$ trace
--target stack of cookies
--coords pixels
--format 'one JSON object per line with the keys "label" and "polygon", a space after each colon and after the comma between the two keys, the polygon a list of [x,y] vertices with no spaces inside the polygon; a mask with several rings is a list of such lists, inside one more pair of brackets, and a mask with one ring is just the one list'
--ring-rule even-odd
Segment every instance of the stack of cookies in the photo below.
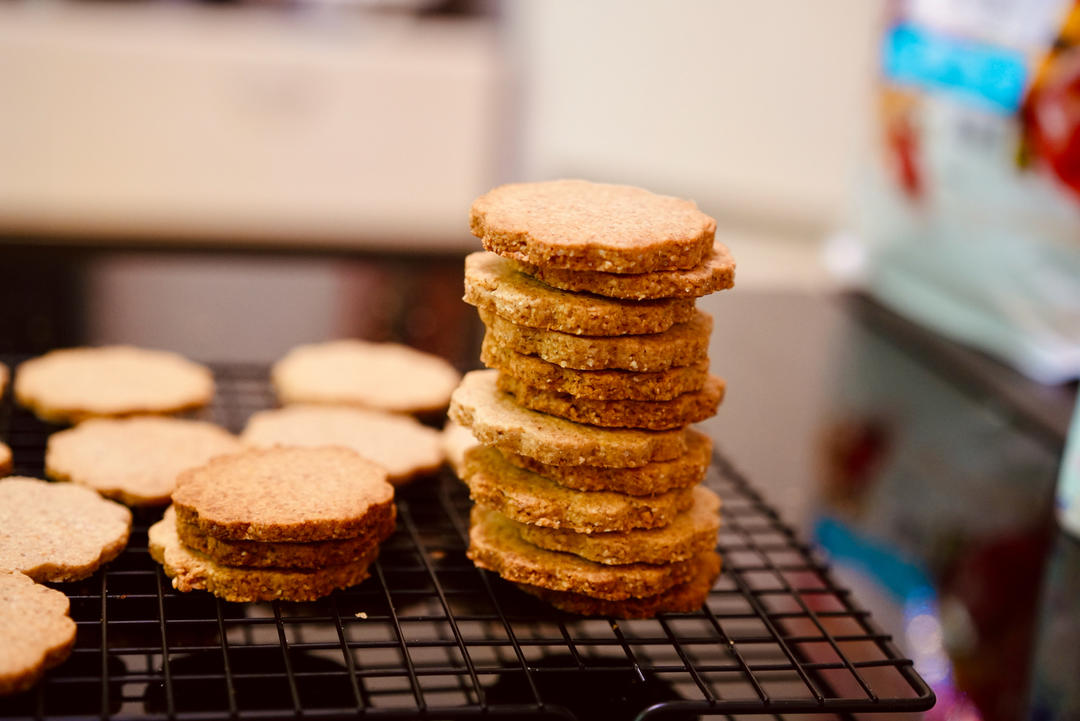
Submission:
{"label": "stack of cookies", "polygon": [[709,374],[708,346],[713,320],[695,307],[695,298],[733,285],[734,263],[724,246],[714,242],[715,223],[691,202],[630,187],[566,180],[501,186],[480,197],[472,207],[471,228],[488,251],[469,255],[465,268],[465,301],[476,306],[486,327],[481,359],[491,370],[468,373],[451,399],[450,418],[470,430],[480,444],[466,451],[459,470],[476,504],[472,512],[469,556],[478,566],[492,570],[560,609],[590,615],[646,617],[665,611],[689,611],[701,606],[720,568],[715,548],[720,500],[701,485],[710,461],[711,441],[687,426],[714,415],[724,393],[724,381]]}
{"label": "stack of cookies", "polygon": [[388,483],[385,470],[348,449],[337,447],[307,448],[277,447],[218,457],[179,476],[172,503],[162,520],[149,529],[150,554],[162,565],[178,591],[205,590],[229,601],[254,601],[271,600],[310,601],[365,580],[382,542],[393,531],[396,513],[393,487]]}

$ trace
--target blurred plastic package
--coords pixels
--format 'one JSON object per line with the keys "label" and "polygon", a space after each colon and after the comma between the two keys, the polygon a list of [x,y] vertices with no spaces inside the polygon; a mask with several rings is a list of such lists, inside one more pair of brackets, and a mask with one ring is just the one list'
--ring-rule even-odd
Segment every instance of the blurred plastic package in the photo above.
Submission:
{"label": "blurred plastic package", "polygon": [[1080,376],[1080,3],[1069,0],[1003,0],[994,3],[969,0],[902,0],[890,6],[892,15],[882,40],[876,136],[872,153],[863,165],[852,223],[854,234],[840,237],[828,251],[832,267],[856,276],[875,297],[896,310],[940,332],[992,354],[1037,381],[1053,385]]}

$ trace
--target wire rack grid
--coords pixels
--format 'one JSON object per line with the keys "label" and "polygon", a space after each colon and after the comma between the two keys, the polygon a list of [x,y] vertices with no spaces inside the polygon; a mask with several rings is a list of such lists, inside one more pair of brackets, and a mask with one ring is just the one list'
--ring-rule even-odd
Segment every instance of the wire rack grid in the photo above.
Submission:
{"label": "wire rack grid", "polygon": [[[204,592],[178,593],[147,552],[146,531],[161,511],[137,511],[129,547],[118,559],[86,581],[55,586],[67,593],[79,632],[72,657],[26,694],[0,700],[0,718],[234,719],[315,718],[516,718],[611,719],[696,718],[702,715],[801,714],[846,718],[855,713],[913,712],[931,708],[935,697],[911,665],[806,545],[802,544],[722,455],[716,455],[706,482],[722,496],[724,520],[718,541],[725,568],[701,611],[637,621],[577,617],[555,611],[493,575],[475,568],[465,556],[469,503],[465,489],[448,471],[398,490],[398,530],[384,544],[369,581],[313,603],[228,604]],[[273,405],[265,367],[218,366],[218,398],[203,415],[237,431],[252,412]],[[52,430],[7,400],[0,408],[0,433],[14,450],[16,473],[42,477],[44,446]]]}

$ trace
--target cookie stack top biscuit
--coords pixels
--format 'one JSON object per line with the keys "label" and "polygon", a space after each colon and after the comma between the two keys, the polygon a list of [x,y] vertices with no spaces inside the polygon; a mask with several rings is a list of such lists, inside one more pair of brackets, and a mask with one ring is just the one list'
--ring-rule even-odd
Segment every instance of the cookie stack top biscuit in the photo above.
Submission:
{"label": "cookie stack top biscuit", "polygon": [[663,611],[689,611],[702,603],[720,567],[714,549],[720,499],[701,485],[709,463],[711,441],[688,426],[714,414],[725,393],[725,382],[709,373],[708,348],[713,319],[695,307],[695,298],[734,285],[734,262],[726,248],[714,241],[715,222],[690,202],[632,187],[565,180],[501,186],[475,200],[469,225],[487,251],[470,254],[465,263],[465,301],[477,307],[486,329],[481,359],[491,370],[468,373],[451,398],[450,419],[471,431],[477,445],[461,451],[455,465],[477,505],[471,520],[469,558],[557,607],[577,613],[640,617]]}

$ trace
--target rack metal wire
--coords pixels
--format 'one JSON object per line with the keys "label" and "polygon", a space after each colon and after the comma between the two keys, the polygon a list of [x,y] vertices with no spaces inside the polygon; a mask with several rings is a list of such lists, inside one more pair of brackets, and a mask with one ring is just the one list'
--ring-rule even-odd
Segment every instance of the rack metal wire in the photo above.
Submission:
{"label": "rack metal wire", "polygon": [[[72,656],[27,694],[0,700],[0,718],[230,719],[325,718],[483,718],[643,719],[756,714],[849,718],[852,713],[920,712],[933,706],[934,694],[871,618],[721,454],[716,454],[707,482],[724,500],[724,521],[718,541],[725,568],[701,611],[638,621],[581,618],[556,611],[474,565],[465,557],[469,500],[463,486],[447,471],[398,490],[399,529],[385,542],[370,580],[313,603],[232,604],[201,592],[177,593],[147,551],[146,530],[161,511],[138,511],[129,548],[105,569],[84,582],[58,585],[69,597],[79,636]],[[265,367],[218,366],[218,400],[203,415],[237,431],[253,411],[273,405]],[[46,436],[54,429],[7,402],[0,404],[0,434],[13,448],[17,473],[41,477]]]}

